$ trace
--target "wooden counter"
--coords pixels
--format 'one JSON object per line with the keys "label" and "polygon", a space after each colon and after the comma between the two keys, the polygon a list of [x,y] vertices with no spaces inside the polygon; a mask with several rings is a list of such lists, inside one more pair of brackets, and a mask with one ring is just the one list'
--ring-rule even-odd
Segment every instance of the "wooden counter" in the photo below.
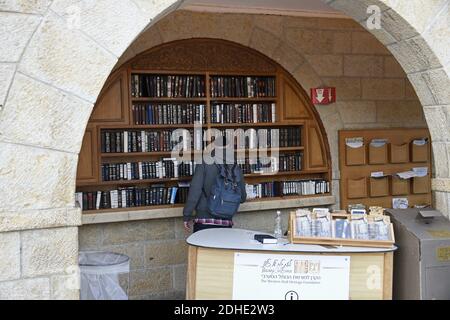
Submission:
{"label": "wooden counter", "polygon": [[288,244],[287,240],[279,244],[261,244],[253,239],[254,234],[262,232],[238,229],[207,229],[193,234],[186,240],[189,245],[187,287],[187,299],[233,299],[233,281],[235,253],[251,253],[287,255],[307,255],[350,256],[350,274],[349,299],[392,299],[393,252],[397,248],[329,247],[314,245]]}

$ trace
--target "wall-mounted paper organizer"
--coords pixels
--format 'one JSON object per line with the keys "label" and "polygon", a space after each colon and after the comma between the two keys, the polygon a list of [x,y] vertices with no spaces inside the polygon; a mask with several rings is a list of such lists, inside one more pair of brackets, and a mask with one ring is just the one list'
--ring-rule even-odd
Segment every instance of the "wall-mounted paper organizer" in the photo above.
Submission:
{"label": "wall-mounted paper organizer", "polygon": [[361,165],[365,165],[366,163],[366,153],[364,141],[363,139],[350,139],[346,141],[345,152],[346,161],[346,165],[350,166]]}
{"label": "wall-mounted paper organizer", "polygon": [[[431,205],[431,154],[430,135],[428,130],[423,128],[400,128],[396,129],[339,130],[340,198],[341,208],[347,210],[349,205],[361,204],[365,206],[380,206],[386,208],[392,208],[394,198],[406,198],[410,207]],[[427,168],[427,175],[423,177],[413,175],[409,177],[399,178],[398,173],[407,172],[420,167]],[[374,173],[382,174],[376,177],[372,175]]]}
{"label": "wall-mounted paper organizer", "polygon": [[367,180],[366,176],[361,178],[353,179],[348,179],[348,184],[347,182],[348,188],[348,197],[354,199],[363,198],[367,197],[368,192],[367,191]]}
{"label": "wall-mounted paper organizer", "polygon": [[386,139],[374,139],[370,142],[369,147],[369,164],[386,164],[388,161],[388,144]]}
{"label": "wall-mounted paper organizer", "polygon": [[412,193],[417,194],[425,194],[430,192],[430,178],[428,174],[426,176],[422,177],[416,177],[412,178]]}
{"label": "wall-mounted paper organizer", "polygon": [[371,177],[370,180],[370,196],[373,197],[379,197],[388,196],[389,194],[389,179],[388,175],[383,177],[376,177],[378,178]]}
{"label": "wall-mounted paper organizer", "polygon": [[391,194],[394,196],[401,196],[409,194],[410,188],[410,183],[409,179],[402,179],[395,175],[394,174],[391,178]]}
{"label": "wall-mounted paper organizer", "polygon": [[396,144],[391,143],[390,146],[390,163],[396,164],[399,163],[408,163],[410,158],[409,151],[409,143],[403,143],[398,145]]}
{"label": "wall-mounted paper organizer", "polygon": [[429,160],[429,139],[427,136],[426,138],[414,139],[411,143],[411,162],[428,162]]}

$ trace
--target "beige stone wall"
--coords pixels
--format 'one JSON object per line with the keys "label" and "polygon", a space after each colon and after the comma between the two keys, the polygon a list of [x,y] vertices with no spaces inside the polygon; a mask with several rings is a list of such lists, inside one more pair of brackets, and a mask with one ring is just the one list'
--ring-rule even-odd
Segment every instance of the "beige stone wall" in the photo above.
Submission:
{"label": "beige stone wall", "polygon": [[84,2],[68,0],[1,0],[0,5],[0,224],[0,299],[79,299],[78,252],[78,227],[81,223],[81,211],[74,207],[74,194],[77,162],[85,127],[100,89],[120,56],[132,41],[156,16],[177,1],[173,0],[146,1],[142,0],[100,0]]}

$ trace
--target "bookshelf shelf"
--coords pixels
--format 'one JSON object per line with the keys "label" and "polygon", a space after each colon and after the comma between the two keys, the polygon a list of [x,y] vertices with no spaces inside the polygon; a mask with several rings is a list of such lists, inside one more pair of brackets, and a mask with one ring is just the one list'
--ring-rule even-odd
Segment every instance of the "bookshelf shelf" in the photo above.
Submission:
{"label": "bookshelf shelf", "polygon": [[277,101],[277,97],[211,97],[210,100],[212,103],[231,102],[236,102],[249,103],[253,102],[257,103],[268,102],[275,102]]}
{"label": "bookshelf shelf", "polygon": [[[271,156],[276,151],[289,168],[301,170],[279,172],[275,174],[259,173],[245,174],[246,183],[256,186],[276,182],[315,179],[329,181],[331,174],[328,144],[324,143],[325,133],[318,116],[308,96],[298,84],[281,66],[245,47],[234,48],[235,44],[212,40],[191,39],[186,41],[194,43],[199,41],[203,44],[188,50],[175,49],[163,54],[153,54],[153,49],[137,56],[116,70],[107,81],[94,108],[93,115],[89,121],[80,156],[77,179],[77,191],[94,190],[108,191],[123,187],[146,187],[153,184],[163,185],[167,188],[189,181],[192,177],[154,179],[102,181],[102,168],[112,177],[117,177],[114,164],[121,168],[123,163],[152,162],[171,156],[172,151],[150,151],[158,149],[154,145],[167,143],[166,135],[176,129],[194,129],[193,119],[203,119],[202,129],[262,129],[267,139],[276,133],[268,129],[279,129],[280,144],[288,147],[260,149],[234,149],[236,155],[265,154]],[[183,204],[89,210],[96,213],[160,208],[180,208]],[[183,124],[138,124],[136,123],[165,123],[171,116]],[[252,202],[292,198],[290,196],[253,199]],[[236,56],[236,52],[246,52],[246,56],[238,61],[228,58]],[[192,150],[187,153],[194,160],[194,156],[201,155],[204,151]],[[180,52],[189,56],[191,51],[196,53],[185,59],[179,59]],[[148,152],[104,152],[127,150],[144,150]],[[157,142],[153,140],[152,131],[159,132]],[[225,123],[211,122],[217,119],[225,119]],[[147,141],[147,145],[141,149],[138,144]],[[107,148],[101,148],[107,141],[111,145]],[[196,62],[207,61],[208,66]],[[320,194],[305,197],[324,196]],[[227,123],[233,119],[237,122]],[[292,196],[294,200],[300,197]],[[161,145],[159,149],[166,149]],[[249,141],[251,146],[256,145]]]}
{"label": "bookshelf shelf", "polygon": [[304,147],[300,146],[296,146],[298,147],[291,147],[273,148],[269,148],[249,149],[235,149],[235,152],[239,153],[248,152],[267,152],[265,151],[274,152],[278,152],[299,151],[304,150]]}
{"label": "bookshelf shelf", "polygon": [[[148,130],[167,129],[188,128],[188,129],[193,128],[194,128],[194,124],[153,124],[151,125],[133,124],[131,125],[106,125],[102,126],[102,129],[107,130],[134,130],[132,131],[139,130],[143,130],[150,129]],[[202,128],[207,128],[207,124],[202,124]]]}
{"label": "bookshelf shelf", "polygon": [[283,176],[302,175],[309,174],[308,172],[300,171],[279,171],[281,172],[273,173],[258,173],[244,174],[245,177],[276,177]]}
{"label": "bookshelf shelf", "polygon": [[[136,207],[118,208],[102,209],[86,210],[82,211],[86,214],[106,213],[113,212],[133,211],[137,210],[141,211],[155,209],[165,209],[182,208],[185,206],[182,204],[174,204],[172,205],[165,205],[143,206]],[[329,193],[322,193],[324,194],[312,195],[302,195],[304,196],[291,195],[279,197],[269,197],[263,198],[249,199],[245,202],[252,203],[274,201],[292,200],[296,200],[316,198],[327,198],[332,195]]]}
{"label": "bookshelf shelf", "polygon": [[138,98],[131,98],[132,103],[133,102],[180,102],[184,104],[185,103],[192,103],[201,102],[206,103],[207,99],[206,97],[191,98],[181,97],[140,97]]}
{"label": "bookshelf shelf", "polygon": [[142,210],[157,209],[161,209],[168,208],[166,209],[173,208],[181,208],[185,205],[181,204],[175,204],[171,205],[164,205],[144,206],[135,207],[117,208],[101,209],[87,210],[83,210],[83,212],[87,214],[94,213],[118,212],[126,210]]}
{"label": "bookshelf shelf", "polygon": [[262,122],[258,123],[210,123],[210,126],[214,128],[239,128],[243,127],[247,128],[258,127],[268,127],[272,128],[281,127],[290,127],[301,126],[304,124],[300,123],[278,123],[280,122],[271,123],[267,122],[263,123]]}
{"label": "bookshelf shelf", "polygon": [[98,185],[107,186],[127,186],[134,185],[151,184],[155,184],[165,182],[191,181],[192,177],[179,177],[177,178],[163,178],[153,179],[131,180],[123,180],[107,181],[103,181],[98,184]]}
{"label": "bookshelf shelf", "polygon": [[[168,178],[149,179],[133,180],[121,180],[107,181],[103,181],[96,183],[88,184],[90,183],[83,184],[79,184],[78,187],[101,186],[123,186],[138,185],[167,182],[190,181],[192,178],[192,176],[184,176],[186,177]],[[301,176],[308,175],[316,173],[324,173],[327,171],[283,171],[276,173],[258,173],[244,174],[244,177],[248,178],[255,177],[272,177],[289,176],[296,175]]]}
{"label": "bookshelf shelf", "polygon": [[[172,151],[155,151],[153,152],[134,152],[112,153],[100,153],[101,158],[131,157],[152,156],[170,156]],[[299,146],[297,147],[270,148],[266,149],[265,148],[255,149],[237,149],[233,150],[237,153],[262,152],[279,152],[298,151],[303,151],[305,147]],[[190,154],[202,154],[204,151],[191,151]]]}
{"label": "bookshelf shelf", "polygon": [[[152,152],[143,152],[113,153],[101,153],[101,158],[116,158],[121,157],[119,158],[128,157],[132,157],[153,156],[169,156],[171,155],[171,151],[156,151]],[[200,154],[203,152],[201,151],[191,151],[190,154]]]}

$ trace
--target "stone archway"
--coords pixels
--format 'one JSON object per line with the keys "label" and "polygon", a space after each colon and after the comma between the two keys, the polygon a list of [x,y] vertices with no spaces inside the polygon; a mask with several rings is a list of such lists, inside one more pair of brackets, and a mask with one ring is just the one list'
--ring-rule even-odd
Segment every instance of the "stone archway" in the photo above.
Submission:
{"label": "stone archway", "polygon": [[[433,142],[434,168],[434,178],[431,183],[436,207],[449,216],[450,206],[450,73],[450,4],[446,1],[433,1],[415,0],[409,1],[387,0],[369,0],[357,1],[335,0],[321,0],[329,5],[353,18],[375,36],[382,43],[388,48],[404,69],[422,104]],[[368,14],[368,6],[377,6],[381,13],[381,29],[369,29],[367,21],[371,19],[372,12]]]}
{"label": "stone archway", "polygon": [[[67,268],[77,264],[77,227],[80,223],[80,210],[73,208],[77,160],[85,127],[100,89],[118,59],[138,34],[166,13],[176,9],[183,1],[109,0],[74,2],[68,0],[31,2],[19,0],[0,4],[0,18],[5,26],[0,35],[5,44],[0,51],[0,106],[0,298],[77,298],[77,291],[70,281]],[[324,0],[329,4],[352,17],[363,25],[368,16],[367,5],[378,5],[382,12],[383,20],[382,29],[370,30],[394,55],[404,68],[422,103],[433,140],[433,151],[436,162],[433,186],[437,207],[448,214],[450,198],[450,82],[449,27],[450,13],[448,1],[344,0]]]}

